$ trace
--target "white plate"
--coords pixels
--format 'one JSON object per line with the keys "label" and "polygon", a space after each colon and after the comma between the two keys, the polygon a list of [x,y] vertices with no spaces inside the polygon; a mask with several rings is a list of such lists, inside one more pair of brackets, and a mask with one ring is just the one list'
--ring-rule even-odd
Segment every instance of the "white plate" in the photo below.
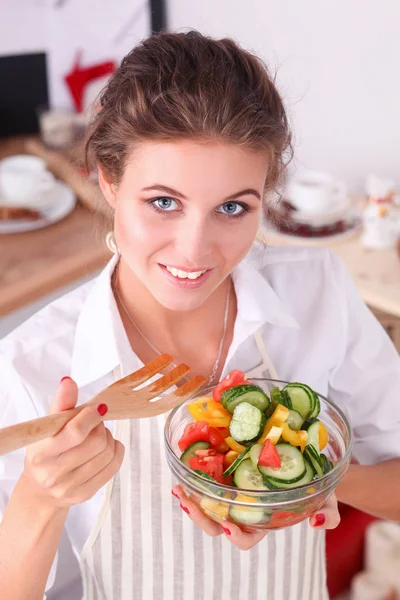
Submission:
{"label": "white plate", "polygon": [[[332,224],[340,220],[349,220],[355,218],[360,217],[362,210],[359,202],[354,199],[351,195],[345,195],[340,201],[325,212],[310,212],[297,210],[293,210],[290,214],[289,218],[296,222],[316,227],[328,225]],[[281,213],[279,203],[276,208]],[[291,198],[286,198],[289,203]]]}
{"label": "white plate", "polygon": [[28,220],[6,220],[0,221],[0,234],[20,233],[35,230],[46,227],[61,220],[66,216],[74,209],[76,202],[75,196],[71,188],[62,182],[57,180],[52,189],[45,193],[46,198],[43,202],[44,208],[38,208],[44,217],[34,221]]}

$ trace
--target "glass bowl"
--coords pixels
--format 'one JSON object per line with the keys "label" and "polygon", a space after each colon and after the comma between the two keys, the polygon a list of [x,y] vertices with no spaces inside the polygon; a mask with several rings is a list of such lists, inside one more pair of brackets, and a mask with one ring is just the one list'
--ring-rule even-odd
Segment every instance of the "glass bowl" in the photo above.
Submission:
{"label": "glass bowl", "polygon": [[[181,451],[178,446],[178,442],[187,424],[194,421],[186,407],[196,399],[211,397],[213,386],[202,390],[195,396],[175,408],[168,417],[165,427],[165,440],[167,461],[177,484],[181,485],[187,496],[210,518],[217,522],[230,521],[238,525],[245,531],[275,530],[294,525],[310,517],[312,513],[320,509],[344,476],[349,466],[352,446],[352,432],[345,416],[339,408],[326,398],[318,394],[321,407],[319,418],[328,430],[329,442],[322,452],[333,462],[334,468],[321,478],[291,489],[262,491],[246,490],[212,482],[195,473],[180,460]],[[260,387],[269,395],[273,387],[283,388],[288,382],[269,379],[249,379],[250,382]]]}

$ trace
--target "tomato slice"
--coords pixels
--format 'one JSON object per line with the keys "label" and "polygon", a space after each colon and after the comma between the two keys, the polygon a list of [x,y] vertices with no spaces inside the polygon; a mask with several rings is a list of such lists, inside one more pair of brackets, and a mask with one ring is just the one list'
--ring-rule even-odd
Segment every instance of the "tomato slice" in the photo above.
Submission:
{"label": "tomato slice", "polygon": [[194,470],[199,470],[204,472],[211,476],[216,481],[220,483],[225,483],[225,478],[223,477],[224,465],[223,467],[224,459],[224,455],[217,453],[214,455],[201,457],[197,457],[189,459],[189,466]]}
{"label": "tomato slice", "polygon": [[249,382],[246,379],[245,375],[242,371],[238,370],[233,370],[214,388],[213,393],[213,397],[217,402],[221,402],[221,397],[223,392],[236,386],[247,383]]}
{"label": "tomato slice", "polygon": [[258,465],[268,467],[277,468],[281,467],[281,463],[280,456],[274,445],[268,438],[264,443],[258,462]]}
{"label": "tomato slice", "polygon": [[204,421],[199,421],[197,422],[189,423],[186,427],[178,443],[179,448],[182,452],[190,445],[195,442],[202,441],[209,441],[209,423]]}
{"label": "tomato slice", "polygon": [[224,439],[230,436],[230,429],[227,427],[216,427],[216,428],[222,436]]}
{"label": "tomato slice", "polygon": [[224,440],[224,438],[218,430],[219,429],[213,428],[215,427],[210,427],[209,432],[209,439],[211,446],[217,450],[219,452],[223,453],[228,451],[229,447]]}

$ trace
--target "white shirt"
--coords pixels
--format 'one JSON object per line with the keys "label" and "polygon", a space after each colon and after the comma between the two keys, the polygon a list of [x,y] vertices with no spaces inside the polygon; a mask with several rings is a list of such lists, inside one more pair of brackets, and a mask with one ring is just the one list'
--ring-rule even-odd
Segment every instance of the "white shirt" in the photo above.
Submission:
{"label": "white shirt", "polygon": [[[329,397],[344,411],[355,432],[354,456],[363,464],[371,464],[395,457],[400,457],[400,359],[388,336],[360,298],[344,266],[329,250],[318,248],[278,248],[255,246],[233,273],[238,309],[233,338],[223,373],[234,368],[249,370],[261,361],[252,334],[260,329],[270,357],[282,379],[307,383],[318,392]],[[45,415],[61,378],[68,374],[78,383],[80,405],[112,382],[114,368],[120,364],[125,372],[138,368],[141,364],[130,348],[110,286],[110,279],[115,263],[114,257],[98,277],[53,302],[35,315],[0,342],[0,427]],[[96,519],[102,495],[101,489],[92,499],[71,509],[66,524],[67,533],[77,554],[81,551]],[[16,482],[23,469],[24,450],[0,457],[0,517]],[[48,582],[48,590],[54,581],[54,566]],[[106,422],[112,431],[113,423]]]}

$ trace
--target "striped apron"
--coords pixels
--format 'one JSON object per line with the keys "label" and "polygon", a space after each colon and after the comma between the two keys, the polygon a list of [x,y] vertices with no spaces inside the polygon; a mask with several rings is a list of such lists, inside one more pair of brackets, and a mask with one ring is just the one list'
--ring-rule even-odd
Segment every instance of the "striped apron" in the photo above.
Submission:
{"label": "striped apron", "polygon": [[[201,531],[181,509],[171,493],[174,483],[164,455],[163,433],[166,415],[147,419],[115,422],[114,436],[124,444],[126,451],[123,463],[117,475],[107,484],[97,521],[81,553],[81,570],[85,600],[327,600],[325,556],[325,532],[312,529],[307,520],[292,527],[270,533],[250,551],[241,551],[231,544],[225,536],[210,537]],[[246,376],[278,378],[268,356],[260,334],[255,333],[256,342],[262,358],[262,364]],[[119,368],[115,377],[121,377]]]}

